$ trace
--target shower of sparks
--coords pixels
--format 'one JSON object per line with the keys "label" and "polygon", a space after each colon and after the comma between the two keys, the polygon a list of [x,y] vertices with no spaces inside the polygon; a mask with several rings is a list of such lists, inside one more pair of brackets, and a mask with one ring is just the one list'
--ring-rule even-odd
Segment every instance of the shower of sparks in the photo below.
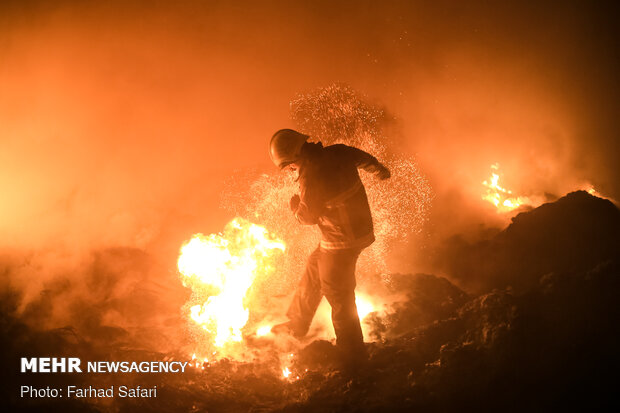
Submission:
{"label": "shower of sparks", "polygon": [[341,143],[357,147],[374,155],[392,171],[392,177],[386,181],[380,181],[364,173],[360,174],[367,190],[369,201],[372,211],[376,237],[376,242],[360,257],[359,270],[360,275],[387,272],[386,259],[392,242],[405,239],[409,234],[420,232],[427,219],[433,195],[430,185],[419,169],[413,157],[403,154],[396,139],[384,135],[383,128],[388,120],[384,111],[367,103],[350,87],[340,84],[334,84],[299,96],[291,102],[292,116],[300,131],[307,134],[326,145]]}
{"label": "shower of sparks", "polygon": [[[402,153],[397,140],[386,136],[383,131],[388,119],[383,111],[367,103],[351,88],[345,85],[335,84],[298,96],[291,102],[291,114],[297,130],[311,136],[311,141],[321,141],[324,146],[341,143],[357,147],[374,155],[392,171],[390,180],[380,181],[363,172],[359,173],[366,188],[373,216],[376,240],[360,257],[357,273],[360,280],[367,276],[387,273],[386,258],[393,242],[406,239],[408,235],[420,232],[427,220],[433,197],[431,186],[419,169],[413,157]],[[291,177],[274,170],[274,174],[249,177],[236,177],[231,180],[228,191],[223,198],[223,206],[262,225],[277,229],[289,248],[284,265],[276,271],[269,286],[275,294],[288,292],[300,276],[308,254],[319,243],[318,229],[300,226],[288,209],[288,201],[292,195],[298,192],[298,185]],[[248,190],[247,181],[251,182]],[[268,140],[266,136],[266,153]]]}

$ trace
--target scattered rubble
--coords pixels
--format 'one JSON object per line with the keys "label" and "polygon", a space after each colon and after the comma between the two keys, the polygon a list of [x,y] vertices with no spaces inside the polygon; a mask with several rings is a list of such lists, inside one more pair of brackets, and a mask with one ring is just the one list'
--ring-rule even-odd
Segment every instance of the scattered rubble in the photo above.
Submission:
{"label": "scattered rubble", "polygon": [[[391,276],[390,288],[406,297],[395,305],[392,313],[372,320],[378,342],[368,343],[369,363],[354,374],[339,370],[335,346],[329,341],[314,341],[295,355],[287,379],[282,378],[278,357],[274,353],[252,363],[225,360],[195,369],[186,375],[138,376],[122,380],[159,383],[160,395],[156,401],[116,400],[114,404],[67,401],[32,401],[27,405],[16,397],[16,383],[43,382],[43,378],[17,373],[18,356],[39,354],[102,355],[109,357],[171,357],[163,354],[147,354],[85,341],[73,330],[34,331],[13,316],[15,299],[8,294],[2,302],[2,362],[9,374],[2,384],[3,398],[19,409],[45,406],[48,411],[86,410],[103,411],[201,411],[224,412],[406,411],[531,410],[553,411],[568,407],[595,410],[618,408],[614,378],[620,365],[618,357],[620,308],[616,299],[620,292],[619,211],[613,204],[579,191],[516,217],[511,225],[490,242],[464,247],[459,254],[469,253],[493,263],[478,269],[484,272],[486,292],[469,295],[446,279],[426,274]],[[55,383],[81,380],[85,383],[113,379],[86,375],[78,378],[54,376]],[[476,272],[475,259],[471,259],[460,277]],[[465,265],[463,254],[453,261]]]}

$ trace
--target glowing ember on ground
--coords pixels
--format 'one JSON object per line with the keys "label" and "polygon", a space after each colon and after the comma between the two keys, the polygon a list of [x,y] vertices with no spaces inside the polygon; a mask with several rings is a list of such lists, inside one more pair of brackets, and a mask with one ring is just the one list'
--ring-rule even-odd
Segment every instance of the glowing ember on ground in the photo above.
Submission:
{"label": "glowing ember on ground", "polygon": [[290,376],[291,372],[288,367],[285,367],[282,371],[283,377],[288,378]]}
{"label": "glowing ember on ground", "polygon": [[593,186],[589,186],[585,189],[590,195],[597,196],[601,196],[597,192]]}
{"label": "glowing ember on ground", "polygon": [[496,163],[491,166],[492,172],[489,180],[482,183],[487,189],[485,194],[481,198],[495,205],[498,212],[507,212],[515,209],[523,205],[527,205],[531,204],[529,198],[525,197],[512,197],[512,191],[502,187],[499,184],[500,175],[499,174],[499,165]]}
{"label": "glowing ember on ground", "polygon": [[264,227],[249,222],[240,218],[236,218],[225,226],[223,233],[207,235],[197,234],[189,241],[182,246],[178,262],[178,266],[184,286],[191,288],[193,293],[192,301],[200,303],[191,307],[190,312],[191,319],[208,333],[211,343],[217,347],[222,347],[228,343],[242,341],[241,329],[248,321],[249,313],[246,294],[257,276],[264,276],[273,271],[273,262],[276,252],[285,250],[284,243],[270,234]]}

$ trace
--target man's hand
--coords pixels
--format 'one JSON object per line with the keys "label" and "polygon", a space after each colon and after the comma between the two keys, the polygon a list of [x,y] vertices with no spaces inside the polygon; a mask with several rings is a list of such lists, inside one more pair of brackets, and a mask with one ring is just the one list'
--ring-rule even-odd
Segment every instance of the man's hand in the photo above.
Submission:
{"label": "man's hand", "polygon": [[384,180],[389,178],[391,177],[391,173],[389,169],[382,164],[380,164],[378,169],[377,176],[380,180]]}
{"label": "man's hand", "polygon": [[296,194],[290,199],[289,204],[291,211],[296,212],[300,203],[300,196],[297,194]]}

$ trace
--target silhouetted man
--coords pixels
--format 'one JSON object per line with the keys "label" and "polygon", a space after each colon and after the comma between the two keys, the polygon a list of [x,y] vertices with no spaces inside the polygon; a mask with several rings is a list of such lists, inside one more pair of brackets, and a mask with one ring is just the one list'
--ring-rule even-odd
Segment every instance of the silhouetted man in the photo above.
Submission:
{"label": "silhouetted man", "polygon": [[273,161],[280,169],[289,169],[298,173],[300,194],[291,198],[290,207],[298,221],[303,224],[317,224],[321,232],[321,242],[309,258],[303,275],[287,313],[290,321],[273,327],[274,333],[287,332],[299,338],[306,335],[321,298],[325,296],[332,308],[332,320],[341,356],[345,366],[350,367],[367,358],[355,301],[355,268],[359,253],[375,241],[372,220],[366,192],[359,176],[358,168],[373,173],[382,180],[390,177],[390,171],[373,156],[359,149],[341,144],[324,147],[321,143],[307,143],[309,137],[290,129],[282,129],[274,134],[270,143],[270,154]]}

